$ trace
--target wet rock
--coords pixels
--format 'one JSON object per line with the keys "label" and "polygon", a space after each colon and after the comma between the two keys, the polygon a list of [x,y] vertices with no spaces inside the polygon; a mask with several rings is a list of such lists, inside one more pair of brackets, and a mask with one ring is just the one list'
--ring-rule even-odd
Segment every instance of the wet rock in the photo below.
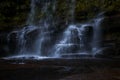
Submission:
{"label": "wet rock", "polygon": [[5,56],[9,54],[9,50],[7,42],[7,33],[0,33],[0,57],[3,56]]}
{"label": "wet rock", "polygon": [[106,33],[110,34],[114,33],[119,32],[120,26],[119,27],[120,23],[120,14],[119,16],[120,12],[118,11],[110,11],[112,12],[107,12],[104,14],[105,16],[104,20],[102,22],[102,30],[106,36]]}
{"label": "wet rock", "polygon": [[119,15],[120,11],[112,10],[114,11],[108,11],[104,12],[105,17],[106,16],[110,16]]}
{"label": "wet rock", "polygon": [[116,54],[116,52],[115,48],[111,47],[106,47],[104,48],[103,48],[99,50],[95,53],[95,57],[100,58],[112,58],[119,55]]}

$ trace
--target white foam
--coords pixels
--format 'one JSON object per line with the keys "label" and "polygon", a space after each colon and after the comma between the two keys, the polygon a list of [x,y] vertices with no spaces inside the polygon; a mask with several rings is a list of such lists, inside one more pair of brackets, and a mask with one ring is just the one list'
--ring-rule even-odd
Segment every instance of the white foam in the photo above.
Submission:
{"label": "white foam", "polygon": [[44,59],[55,58],[53,57],[42,56],[36,55],[14,55],[16,56],[3,57],[3,59],[8,59],[6,60],[15,59],[34,59],[39,60]]}

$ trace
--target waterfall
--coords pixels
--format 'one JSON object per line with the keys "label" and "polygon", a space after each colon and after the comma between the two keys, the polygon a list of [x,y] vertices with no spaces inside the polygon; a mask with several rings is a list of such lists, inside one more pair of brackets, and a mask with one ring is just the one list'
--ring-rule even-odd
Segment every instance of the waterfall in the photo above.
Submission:
{"label": "waterfall", "polygon": [[35,11],[36,5],[35,4],[35,0],[31,0],[31,3],[30,8],[31,6],[30,14],[29,15],[26,23],[29,25],[33,25],[35,20],[35,13],[36,15]]}
{"label": "waterfall", "polygon": [[93,36],[93,40],[92,45],[93,49],[92,50],[92,54],[93,52],[95,56],[95,52],[100,49],[101,46],[100,45],[101,40],[102,36],[101,38],[102,32],[101,34],[102,30],[101,32],[101,26],[100,26],[103,19],[104,19],[103,16],[99,17],[94,19],[93,30],[94,35]]}
{"label": "waterfall", "polygon": [[[31,6],[30,4],[31,9],[26,23],[27,26],[25,26],[21,29],[10,32],[8,36],[8,43],[10,44],[12,40],[13,37],[15,37],[15,41],[14,39],[13,42],[16,42],[16,47],[14,51],[15,56],[9,57],[10,58],[28,58],[30,57],[39,59],[42,58],[46,58],[50,57],[55,58],[60,58],[64,56],[71,56],[71,57],[75,55],[79,56],[84,55],[89,55],[94,56],[96,51],[99,50],[100,46],[101,45],[97,42],[101,40],[101,31],[100,26],[101,22],[103,19],[103,17],[97,17],[91,20],[84,23],[75,23],[75,12],[76,4],[75,6],[76,0],[71,0],[68,7],[69,7],[68,13],[67,15],[68,21],[69,21],[67,25],[65,23],[65,28],[60,31],[59,32],[60,33],[56,33],[54,32],[58,32],[57,26],[56,27],[57,22],[56,15],[54,15],[56,12],[58,8],[57,4],[57,0],[44,0],[46,1],[38,0],[31,0]],[[38,15],[43,15],[38,20],[36,19]],[[37,7],[36,3],[40,3],[39,7],[38,5]],[[38,11],[39,10],[41,11]]]}
{"label": "waterfall", "polygon": [[83,43],[82,41],[81,43],[83,34],[84,33],[85,25],[79,25],[81,26],[73,25],[69,25],[67,29],[63,32],[63,36],[60,41],[56,44],[53,50],[54,50],[53,54],[54,52],[54,56],[59,57],[62,55],[60,54],[67,54],[67,52],[69,56],[69,53],[74,53],[74,49],[72,48],[80,48],[85,45]]}
{"label": "waterfall", "polygon": [[55,45],[53,50],[54,56],[59,57],[63,55],[65,56],[66,55],[77,55],[75,54],[79,55],[77,54],[82,55],[87,55],[85,54],[93,56],[95,55],[94,53],[98,50],[100,49],[100,44],[97,42],[101,40],[101,37],[100,24],[103,18],[96,18],[98,19],[93,19],[93,22],[88,22],[83,24],[79,24],[69,25],[67,29],[63,32],[63,36],[59,42]]}

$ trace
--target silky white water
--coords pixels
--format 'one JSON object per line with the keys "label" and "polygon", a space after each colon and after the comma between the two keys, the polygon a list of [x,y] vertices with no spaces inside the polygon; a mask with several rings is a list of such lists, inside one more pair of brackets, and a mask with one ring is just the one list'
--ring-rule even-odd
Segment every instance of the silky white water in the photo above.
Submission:
{"label": "silky white water", "polygon": [[[70,56],[71,57],[77,54],[78,56],[81,55],[89,55],[94,56],[96,52],[96,51],[100,49],[100,44],[97,42],[101,40],[101,26],[100,26],[103,19],[103,16],[97,17],[85,22],[86,23],[76,23],[75,20],[75,6],[76,0],[71,0],[71,3],[68,3],[69,5],[68,15],[70,15],[68,18],[72,20],[67,20],[66,18],[66,22],[68,22],[65,29],[59,33],[57,33],[57,34],[55,33],[56,27],[57,22],[56,19],[56,15],[54,15],[56,11],[57,7],[57,2],[56,0],[48,1],[49,2],[40,0],[39,3],[43,4],[42,5],[42,7],[37,7],[36,3],[38,3],[38,1],[36,0],[31,0],[31,6],[30,4],[31,9],[27,20],[26,25],[24,28],[10,32],[8,36],[8,42],[9,44],[11,40],[11,36],[15,34],[17,39],[16,40],[16,48],[14,51],[14,55],[7,57],[10,58],[23,58],[23,57],[28,59],[29,58],[33,58],[33,57],[38,59],[43,58],[60,58],[64,56]],[[42,12],[40,13],[45,15],[43,16],[38,20],[36,18],[39,12]],[[40,8],[38,10],[35,8]],[[55,36],[53,35],[56,34],[56,35]],[[41,11],[37,11],[39,10]]]}

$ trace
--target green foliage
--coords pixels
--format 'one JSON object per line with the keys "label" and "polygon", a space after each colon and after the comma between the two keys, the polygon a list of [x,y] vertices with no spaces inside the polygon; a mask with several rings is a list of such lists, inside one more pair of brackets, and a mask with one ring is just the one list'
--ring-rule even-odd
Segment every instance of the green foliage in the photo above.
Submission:
{"label": "green foliage", "polygon": [[87,14],[85,15],[85,14],[81,16],[88,16],[86,17],[89,18],[94,17],[97,13],[106,11],[110,11],[109,12],[114,10],[119,11],[120,11],[120,7],[119,9],[120,5],[119,2],[120,4],[120,0],[77,0],[76,7],[76,14],[81,14],[83,12]]}
{"label": "green foliage", "polygon": [[[30,0],[1,0],[0,3],[0,26],[6,26],[10,25],[13,26],[17,26],[18,24],[18,23],[22,25],[25,21],[28,16],[28,14],[30,10]],[[120,0],[76,0],[75,5],[75,20],[81,22],[79,21],[85,20],[91,18],[92,18],[98,13],[104,11],[111,11],[115,10],[116,11],[120,11]],[[68,12],[70,9],[71,4],[72,4],[71,0],[56,0],[57,3],[56,8],[56,12],[52,13],[58,17],[56,18],[60,18],[64,20],[62,21],[66,20],[70,20],[68,19],[70,15]],[[36,18],[39,19],[45,15],[46,14],[38,13],[37,14]],[[51,9],[51,8],[52,7],[48,8]],[[39,3],[38,5],[40,5]],[[51,5],[53,5],[52,3]],[[12,24],[13,23],[15,24]]]}
{"label": "green foliage", "polygon": [[26,14],[28,14],[29,10],[29,4],[30,4],[29,0],[1,0],[0,3],[0,27],[4,27],[2,28],[9,26],[16,26],[24,23],[26,21],[24,21],[26,18],[27,17]]}

